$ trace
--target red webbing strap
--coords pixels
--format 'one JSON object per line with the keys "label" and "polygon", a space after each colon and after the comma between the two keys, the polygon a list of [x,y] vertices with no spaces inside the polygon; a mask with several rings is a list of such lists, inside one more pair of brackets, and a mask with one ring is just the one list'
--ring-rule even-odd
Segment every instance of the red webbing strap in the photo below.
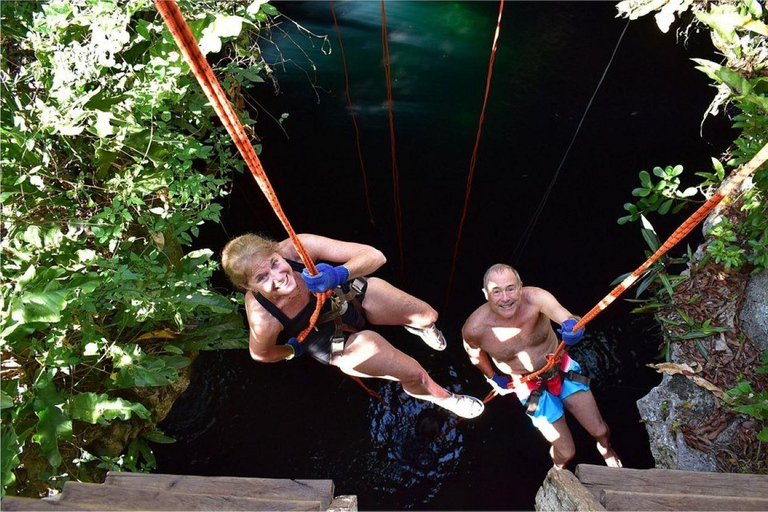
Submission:
{"label": "red webbing strap", "polygon": [[[219,118],[236,145],[256,181],[289,235],[305,266],[312,275],[317,275],[317,270],[315,264],[301,243],[289,222],[266,175],[253,147],[244,129],[207,61],[200,50],[196,40],[174,0],[154,0],[157,8]],[[317,306],[309,325],[297,338],[302,341],[314,325],[321,309],[330,291],[323,294],[317,294]]]}
{"label": "red webbing strap", "polygon": [[[736,173],[723,183],[716,193],[700,207],[680,226],[673,233],[656,252],[619,284],[583,317],[577,323],[574,327],[574,331],[583,327],[598,314],[605,309],[635,282],[656,261],[692,231],[722,200],[726,196],[739,187],[747,177],[762,166],[768,159],[768,144],[766,144],[755,156]],[[526,382],[537,377],[542,373],[553,367],[565,347],[565,343],[561,341],[554,354],[548,357],[548,362],[544,368],[523,377],[522,381]]]}
{"label": "red webbing strap", "polygon": [[477,156],[489,93],[498,40],[500,33],[500,27],[504,4],[504,0],[500,1],[499,12],[492,44],[492,48],[489,63],[484,98],[479,119],[478,128],[475,143],[470,162],[464,202],[456,239],[446,293],[444,310],[446,310],[454,278],[459,247],[466,216]]}

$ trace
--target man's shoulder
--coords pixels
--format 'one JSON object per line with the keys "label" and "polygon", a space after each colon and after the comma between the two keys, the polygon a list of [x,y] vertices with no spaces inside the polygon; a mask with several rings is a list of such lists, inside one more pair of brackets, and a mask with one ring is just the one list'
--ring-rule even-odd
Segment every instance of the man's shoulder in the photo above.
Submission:
{"label": "man's shoulder", "polygon": [[487,302],[476,309],[466,320],[462,329],[462,333],[466,336],[477,336],[481,335],[487,322],[487,316],[489,313],[489,308]]}
{"label": "man's shoulder", "polygon": [[544,289],[539,287],[531,286],[523,286],[523,292],[526,298],[528,303],[540,305],[548,300],[553,297],[551,293]]}

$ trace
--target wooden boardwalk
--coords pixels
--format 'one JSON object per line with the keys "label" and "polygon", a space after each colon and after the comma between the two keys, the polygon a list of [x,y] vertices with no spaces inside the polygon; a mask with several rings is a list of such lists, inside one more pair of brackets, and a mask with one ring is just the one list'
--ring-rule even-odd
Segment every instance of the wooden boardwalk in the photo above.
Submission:
{"label": "wooden boardwalk", "polygon": [[212,477],[109,472],[104,484],[94,484],[67,482],[61,494],[52,498],[38,499],[5,496],[0,504],[1,510],[100,510],[104,511],[139,510],[185,511],[190,510],[326,511],[341,512],[357,510],[356,496],[334,497],[334,486],[332,480],[299,480],[231,477]]}
{"label": "wooden boardwalk", "polygon": [[618,469],[602,466],[581,464],[577,466],[575,475],[584,487],[594,495],[605,509],[618,511],[627,510],[662,511],[690,510],[709,511],[719,510],[738,511],[747,511],[768,510],[768,475],[712,473],[657,469],[640,470],[623,468]]}

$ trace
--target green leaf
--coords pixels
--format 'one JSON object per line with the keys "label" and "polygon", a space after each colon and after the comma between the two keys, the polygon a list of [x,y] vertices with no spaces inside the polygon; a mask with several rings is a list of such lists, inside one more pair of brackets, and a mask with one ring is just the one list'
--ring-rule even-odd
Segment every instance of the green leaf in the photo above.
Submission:
{"label": "green leaf", "polygon": [[718,159],[712,158],[713,169],[714,169],[717,177],[721,182],[724,178],[725,174],[724,168],[722,164]]}
{"label": "green leaf", "polygon": [[60,405],[66,402],[51,381],[46,381],[37,390],[37,394],[33,402],[34,410],[38,418],[36,433],[32,437],[34,442],[39,444],[42,452],[55,471],[63,461],[58,446],[59,439],[67,439],[72,437],[72,424],[70,419],[63,411]]}
{"label": "green leaf", "polygon": [[658,209],[658,213],[663,215],[668,213],[672,205],[673,201],[672,199],[668,199],[661,204]]}
{"label": "green leaf", "polygon": [[166,444],[175,443],[176,439],[165,435],[161,430],[156,429],[151,432],[144,434],[144,438],[152,442],[162,444]]}
{"label": "green leaf", "polygon": [[73,395],[68,402],[68,410],[72,419],[85,421],[91,424],[106,424],[110,421],[117,419],[126,421],[134,414],[143,419],[150,419],[151,414],[142,404],[125,400],[121,398],[112,398],[106,394],[99,394],[89,392]]}
{"label": "green leaf", "polygon": [[639,176],[642,187],[650,189],[652,185],[650,175],[648,172],[643,170],[639,172]]}
{"label": "green leaf", "polygon": [[20,462],[19,456],[22,452],[22,448],[19,442],[15,431],[12,426],[3,423],[0,435],[0,466],[2,482],[2,487],[4,488],[15,483],[16,478],[12,470],[19,466]]}
{"label": "green leaf", "polygon": [[175,354],[181,355],[185,352],[183,350],[171,344],[167,344],[163,346],[163,349],[167,351],[168,352]]}
{"label": "green leaf", "polygon": [[13,400],[10,395],[3,391],[0,391],[0,409],[5,409],[13,406]]}
{"label": "green leaf", "polygon": [[261,11],[273,16],[277,16],[279,13],[275,7],[269,4],[263,4],[261,7]]}
{"label": "green leaf", "polygon": [[751,404],[739,406],[734,408],[734,410],[753,417],[764,421],[768,419],[768,405],[761,403],[756,404]]}
{"label": "green leaf", "polygon": [[59,321],[61,317],[61,313],[65,308],[67,304],[67,298],[70,293],[69,289],[37,293],[24,293],[21,298],[21,305],[15,308],[11,313],[11,318],[20,324],[42,322],[55,322]]}
{"label": "green leaf", "polygon": [[646,188],[636,188],[632,190],[632,195],[636,197],[644,197],[649,195],[650,193],[650,189]]}
{"label": "green leaf", "polygon": [[761,441],[765,443],[768,443],[768,427],[765,427],[761,432],[757,434],[757,438]]}
{"label": "green leaf", "polygon": [[215,313],[229,313],[234,309],[232,304],[225,296],[205,290],[198,290],[197,292],[179,298],[179,301],[195,307],[204,307]]}

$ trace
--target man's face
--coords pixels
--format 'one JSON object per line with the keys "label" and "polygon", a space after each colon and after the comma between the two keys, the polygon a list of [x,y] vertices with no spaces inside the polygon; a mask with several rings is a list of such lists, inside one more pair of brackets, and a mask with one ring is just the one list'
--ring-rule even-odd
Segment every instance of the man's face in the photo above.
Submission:
{"label": "man's face", "polygon": [[507,270],[492,273],[489,277],[485,287],[483,290],[492,310],[499,315],[505,318],[511,318],[518,309],[520,300],[522,296],[522,283],[519,281],[515,272]]}
{"label": "man's face", "polygon": [[256,264],[252,270],[247,285],[247,289],[261,294],[266,296],[287,295],[296,290],[297,283],[292,269],[283,257],[276,253],[273,254]]}

